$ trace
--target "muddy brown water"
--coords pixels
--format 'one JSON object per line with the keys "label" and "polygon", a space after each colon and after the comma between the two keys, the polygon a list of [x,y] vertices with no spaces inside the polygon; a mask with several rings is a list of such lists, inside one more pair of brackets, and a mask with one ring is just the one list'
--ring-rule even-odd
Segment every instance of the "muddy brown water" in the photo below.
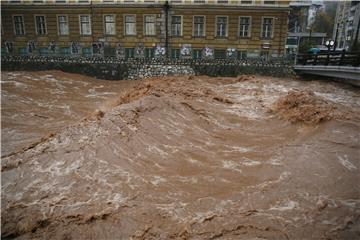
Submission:
{"label": "muddy brown water", "polygon": [[[354,239],[360,238],[360,90],[337,83],[261,77],[234,78],[172,77],[129,82],[102,81],[83,76],[55,71],[41,72],[2,72],[2,235],[19,239]],[[310,91],[338,111],[331,120],[313,124],[291,123],[271,110],[275,102],[293,90]]]}

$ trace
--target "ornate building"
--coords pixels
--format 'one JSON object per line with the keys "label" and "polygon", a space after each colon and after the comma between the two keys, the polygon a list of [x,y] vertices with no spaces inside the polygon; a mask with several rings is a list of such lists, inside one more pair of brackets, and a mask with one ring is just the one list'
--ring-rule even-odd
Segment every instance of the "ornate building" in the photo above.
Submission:
{"label": "ornate building", "polygon": [[154,57],[155,53],[163,53],[173,58],[181,56],[196,58],[206,57],[203,52],[214,53],[214,58],[236,57],[240,58],[253,57],[276,57],[283,56],[288,24],[289,1],[243,0],[173,0],[167,2],[164,0],[20,0],[1,1],[2,9],[2,54],[22,54],[90,55],[128,57]]}

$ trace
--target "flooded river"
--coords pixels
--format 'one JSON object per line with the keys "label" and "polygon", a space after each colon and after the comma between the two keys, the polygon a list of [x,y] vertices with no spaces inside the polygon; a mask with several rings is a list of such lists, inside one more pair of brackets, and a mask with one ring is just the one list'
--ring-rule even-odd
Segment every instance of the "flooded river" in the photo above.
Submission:
{"label": "flooded river", "polygon": [[43,72],[2,72],[2,235],[19,239],[273,239],[356,239],[360,237],[360,89],[336,83],[246,76],[236,78],[184,77],[170,77],[137,81],[104,81],[78,75],[53,71]]}

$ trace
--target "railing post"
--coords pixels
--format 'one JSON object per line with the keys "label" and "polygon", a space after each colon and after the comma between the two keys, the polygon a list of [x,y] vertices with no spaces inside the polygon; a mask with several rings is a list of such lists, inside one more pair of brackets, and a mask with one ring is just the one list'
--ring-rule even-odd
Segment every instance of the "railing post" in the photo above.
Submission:
{"label": "railing post", "polygon": [[340,60],[339,65],[343,65],[343,63],[345,56],[345,49],[342,50],[342,51]]}
{"label": "railing post", "polygon": [[318,57],[317,53],[314,53],[314,57],[312,58],[314,58],[313,65],[317,65]]}
{"label": "railing post", "polygon": [[359,66],[360,64],[360,52],[357,52],[357,60],[355,66]]}
{"label": "railing post", "polygon": [[[327,59],[326,59],[326,62],[325,65],[328,65],[329,64],[329,60],[330,60],[330,50],[328,51],[328,53],[327,53]],[[329,48],[330,49],[330,48]]]}

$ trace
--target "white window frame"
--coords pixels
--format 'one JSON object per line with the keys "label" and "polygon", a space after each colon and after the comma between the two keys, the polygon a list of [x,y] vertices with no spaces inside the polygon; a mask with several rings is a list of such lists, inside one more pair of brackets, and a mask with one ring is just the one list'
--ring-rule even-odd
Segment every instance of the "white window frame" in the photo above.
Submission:
{"label": "white window frame", "polygon": [[[204,15],[194,15],[193,18],[193,22],[192,26],[193,24],[192,29],[193,27],[192,36],[195,37],[206,37],[206,16]],[[204,19],[204,24],[203,35],[201,36],[195,36],[195,17],[203,17]]]}
{"label": "white window frame", "polygon": [[[38,14],[34,15],[35,31],[36,35],[39,36],[43,36],[47,35],[48,31],[47,30],[47,22],[46,15],[43,15]],[[44,34],[40,34],[38,33],[38,29],[36,19],[36,17],[44,17],[45,31],[45,33]]]}
{"label": "white window frame", "polygon": [[[124,27],[124,36],[136,36],[137,34],[137,18],[136,14],[125,14],[123,15]],[[134,34],[127,34],[126,21],[126,16],[134,16],[135,31]]]}
{"label": "white window frame", "polygon": [[[79,14],[79,32],[80,36],[91,36],[92,34],[92,27],[91,23],[92,25],[91,15],[89,14]],[[84,34],[82,33],[81,18],[83,16],[87,16],[89,17],[90,33],[88,34]]]}
{"label": "white window frame", "polygon": [[170,19],[170,33],[172,34],[169,34],[173,37],[183,37],[183,15],[173,15],[170,17],[179,17],[181,18],[181,22],[180,35],[173,35],[172,28],[172,19]]}
{"label": "white window frame", "polygon": [[[143,17],[143,35],[146,37],[153,37],[157,35],[156,32],[157,30],[156,25],[157,21],[156,14],[144,14]],[[150,35],[146,33],[146,16],[153,16],[155,20],[154,23],[154,25],[155,29],[154,27],[155,33],[152,35]]]}
{"label": "white window frame", "polygon": [[[260,39],[272,39],[274,38],[275,22],[275,17],[267,16],[263,16],[261,22],[261,28],[260,35]],[[271,36],[268,38],[263,38],[262,33],[263,33],[263,29],[264,21],[265,18],[271,18],[272,20],[272,25]]]}
{"label": "white window frame", "polygon": [[[215,38],[226,38],[228,37],[229,21],[229,16],[223,15],[216,15],[215,18]],[[227,19],[226,29],[225,32],[225,36],[218,36],[217,30],[218,28],[218,20],[217,22],[218,17],[226,17]]]}
{"label": "white window frame", "polygon": [[[116,14],[103,14],[103,34],[106,36],[115,36],[117,31],[116,30]],[[106,33],[106,16],[113,16],[114,18],[114,23],[113,21],[114,27],[115,32],[110,34]]]}
{"label": "white window frame", "polygon": [[[23,14],[13,14],[12,17],[13,25],[14,35],[17,36],[22,36],[26,35],[25,22],[25,20]],[[18,35],[17,33],[16,35],[15,21],[14,17],[18,17],[16,16],[20,16],[22,17],[23,33],[23,34]]]}
{"label": "white window frame", "polygon": [[[57,24],[58,36],[69,36],[70,34],[69,22],[69,18],[67,14],[57,14],[56,17]],[[60,34],[60,29],[59,25],[60,27],[59,22],[60,24],[59,19],[58,17],[60,16],[65,16],[67,21],[68,31],[68,33],[66,34]]]}
{"label": "white window frame", "polygon": [[[241,38],[251,38],[252,21],[252,16],[239,16],[238,21],[238,37]],[[245,17],[250,19],[249,21],[249,25],[248,36],[244,37],[246,36],[242,36],[240,35],[241,31],[240,28],[241,22],[241,18],[245,18]]]}

